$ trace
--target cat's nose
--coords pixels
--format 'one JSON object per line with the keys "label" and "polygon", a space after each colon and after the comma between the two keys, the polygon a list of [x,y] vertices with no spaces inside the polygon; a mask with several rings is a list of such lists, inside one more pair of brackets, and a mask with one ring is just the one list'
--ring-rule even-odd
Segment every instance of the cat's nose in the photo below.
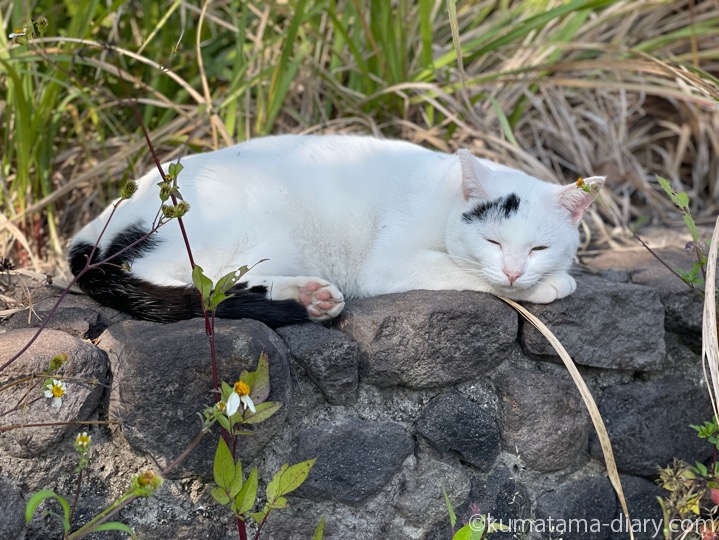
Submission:
{"label": "cat's nose", "polygon": [[518,271],[510,271],[506,269],[503,269],[503,272],[507,277],[509,281],[510,286],[512,286],[516,281],[523,273],[524,272]]}

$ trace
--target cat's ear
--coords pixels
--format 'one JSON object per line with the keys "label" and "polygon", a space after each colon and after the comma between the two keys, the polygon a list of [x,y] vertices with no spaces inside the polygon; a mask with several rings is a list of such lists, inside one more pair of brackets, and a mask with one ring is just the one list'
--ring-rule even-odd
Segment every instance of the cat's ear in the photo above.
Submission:
{"label": "cat's ear", "polygon": [[585,212],[594,200],[596,196],[604,185],[605,181],[605,177],[591,177],[582,180],[582,186],[587,187],[588,191],[576,183],[570,185],[563,188],[559,193],[558,197],[560,206],[569,211],[572,221],[575,225],[579,224]]}
{"label": "cat's ear", "polygon": [[457,153],[460,159],[462,174],[462,188],[465,200],[473,198],[486,199],[488,197],[482,183],[489,181],[492,175],[492,171],[480,163],[472,154],[468,149],[460,149]]}

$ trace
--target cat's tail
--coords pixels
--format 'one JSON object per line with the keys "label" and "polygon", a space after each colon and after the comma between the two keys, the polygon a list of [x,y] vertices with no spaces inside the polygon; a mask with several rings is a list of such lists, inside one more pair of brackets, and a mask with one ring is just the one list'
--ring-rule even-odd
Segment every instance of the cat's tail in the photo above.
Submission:
{"label": "cat's tail", "polygon": [[[125,249],[119,256],[95,268],[85,271],[86,263],[93,250],[92,245],[78,240],[70,247],[69,258],[70,268],[81,289],[99,303],[125,312],[144,320],[168,323],[203,316],[198,292],[194,287],[170,286],[158,285],[133,276],[130,267],[133,260],[152,250],[153,239],[149,238],[129,248],[134,243],[145,235],[139,227],[131,227],[119,234],[101,254],[98,248],[92,256],[93,264],[110,255]],[[218,306],[217,317],[237,319],[250,318],[258,320],[273,328],[285,325],[309,321],[307,308],[292,299],[279,301],[268,299],[266,287],[253,287],[248,290],[245,284],[239,284],[230,291],[233,295]]]}

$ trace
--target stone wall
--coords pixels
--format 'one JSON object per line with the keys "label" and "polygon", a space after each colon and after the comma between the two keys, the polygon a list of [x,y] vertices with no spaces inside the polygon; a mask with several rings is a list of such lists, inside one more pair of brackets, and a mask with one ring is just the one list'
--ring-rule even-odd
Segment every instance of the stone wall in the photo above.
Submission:
{"label": "stone wall", "polygon": [[[244,369],[252,369],[262,351],[270,354],[272,399],[285,403],[280,412],[239,443],[245,467],[258,466],[265,482],[282,463],[318,458],[307,482],[290,499],[290,508],[271,515],[263,538],[280,540],[309,539],[321,516],[326,516],[325,539],[447,539],[452,536],[440,486],[445,488],[462,523],[478,509],[496,519],[534,518],[537,531],[563,519],[599,520],[602,530],[565,534],[563,538],[627,538],[616,498],[604,472],[601,453],[582,399],[557,356],[541,335],[500,300],[481,293],[417,291],[351,302],[331,328],[309,323],[273,331],[252,320],[217,322],[217,345],[223,379],[232,380]],[[701,301],[643,253],[601,256],[590,263],[594,272],[581,271],[574,296],[545,306],[528,306],[555,332],[580,368],[597,401],[610,434],[633,519],[660,519],[655,469],[677,457],[692,461],[709,458],[710,450],[688,427],[712,416],[700,368]],[[76,519],[83,521],[128,487],[130,476],[143,467],[168,464],[183,451],[199,430],[196,413],[212,400],[208,346],[201,319],[166,325],[136,321],[78,295],[69,299],[29,352],[0,375],[0,382],[45,368],[48,359],[63,351],[70,356],[62,374],[71,377],[67,400],[58,412],[43,398],[23,412],[0,417],[0,425],[82,419],[118,422],[88,427],[95,445]],[[71,498],[75,484],[74,424],[0,433],[0,538],[54,538],[50,518],[36,518],[27,529],[22,518],[27,494],[48,487]],[[208,483],[217,436],[208,437],[152,499],[140,501],[121,515],[144,539],[237,539],[230,520],[211,500]],[[20,314],[0,326],[0,360],[19,349],[32,335],[27,314]],[[0,411],[14,407],[23,389],[0,392]],[[533,534],[504,533],[496,537],[559,538],[562,534],[545,532]],[[34,306],[40,317],[49,310],[50,298]],[[652,538],[654,529],[639,533],[636,538]]]}

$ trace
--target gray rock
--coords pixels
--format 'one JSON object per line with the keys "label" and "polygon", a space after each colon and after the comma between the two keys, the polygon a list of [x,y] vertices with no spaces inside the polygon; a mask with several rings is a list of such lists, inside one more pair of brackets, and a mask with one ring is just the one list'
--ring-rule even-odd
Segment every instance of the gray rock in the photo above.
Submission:
{"label": "gray rock", "polygon": [[[692,463],[703,460],[711,455],[711,445],[697,437],[690,424],[701,424],[713,416],[706,389],[695,386],[688,379],[671,377],[656,382],[633,383],[608,387],[604,392],[598,405],[610,437],[618,469],[623,472],[643,476],[654,476],[658,466],[666,466],[675,457]],[[597,438],[592,434],[590,447],[592,456],[602,459],[600,447]]]}
{"label": "gray rock", "polygon": [[[22,356],[0,372],[0,386],[34,375],[34,380],[5,388],[0,394],[0,411],[16,410],[12,413],[0,416],[0,426],[23,424],[51,424],[42,428],[32,427],[16,429],[0,433],[0,445],[7,452],[16,457],[30,457],[42,455],[51,447],[82,427],[68,422],[87,420],[100,402],[107,376],[108,363],[105,354],[92,344],[56,330],[45,330]],[[37,332],[33,329],[21,329],[0,334],[0,364],[4,363],[25,346]],[[51,406],[53,400],[44,397],[44,383],[47,378],[58,378],[67,386],[60,409]],[[51,359],[62,354],[66,359],[60,368],[50,377],[46,375]],[[19,403],[27,406],[18,407]]]}
{"label": "gray rock", "polygon": [[[664,337],[664,310],[658,293],[649,287],[610,282],[595,276],[582,276],[577,279],[577,291],[571,296],[548,305],[532,305],[529,310],[543,321],[556,336],[577,364],[596,367],[616,369],[658,370],[666,366],[666,355]],[[556,352],[542,335],[531,324],[524,324],[522,334],[523,342],[528,352],[538,355],[557,357]]]}
{"label": "gray rock", "polygon": [[[428,527],[441,522],[448,521],[448,515],[442,492],[443,486],[453,505],[459,506],[465,503],[470,492],[471,486],[469,475],[458,465],[454,466],[435,458],[424,451],[419,454],[416,460],[409,460],[411,464],[402,469],[399,485],[399,489],[394,498],[392,504],[403,518],[413,524]],[[405,534],[398,530],[396,534],[389,536],[395,538],[405,538]]]}
{"label": "gray rock", "polygon": [[388,483],[414,449],[414,442],[408,432],[401,426],[392,422],[368,421],[351,418],[339,424],[325,423],[304,430],[300,433],[292,461],[297,462],[313,458],[317,460],[308,478],[296,493],[312,500],[328,500],[347,503],[357,503],[377,492]]}
{"label": "gray rock", "polygon": [[[699,347],[700,343],[702,324],[703,300],[644,248],[632,251],[608,252],[585,261],[590,268],[595,270],[622,269],[628,272],[632,283],[651,287],[657,290],[666,311],[666,329],[671,332],[689,335]],[[671,268],[686,271],[690,270],[694,260],[692,253],[668,249],[654,250]]]}
{"label": "gray rock", "polygon": [[407,293],[386,295],[349,302],[336,327],[349,334],[359,345],[361,353],[360,377],[363,382],[379,386],[403,385],[412,388],[436,387],[470,380],[498,365],[515,349],[518,326],[517,314],[510,307],[488,294],[452,291],[411,291]]}
{"label": "gray rock", "polygon": [[[84,295],[70,294],[65,297],[46,327],[62,331],[74,336],[87,339],[95,339],[108,327],[121,321],[132,319],[130,315],[99,304]],[[38,327],[51,311],[60,295],[60,291],[53,287],[43,287],[43,298],[35,303],[31,312],[22,312],[14,315],[2,326],[6,330],[10,330],[23,328]]]}
{"label": "gray rock", "polygon": [[[522,527],[530,521],[532,500],[525,487],[516,481],[509,469],[505,465],[500,465],[485,476],[472,478],[472,487],[466,503],[462,505],[453,504],[457,519],[455,530],[462,526],[475,520],[477,515],[484,515],[489,522],[509,527],[508,531],[497,531],[489,537],[495,540],[507,540],[525,537],[520,534],[527,531]],[[449,520],[434,529],[428,536],[428,540],[445,540],[452,537]]]}
{"label": "gray rock", "polygon": [[24,540],[26,534],[25,527],[25,507],[26,503],[23,498],[21,491],[15,484],[8,479],[0,476],[0,539]]}
{"label": "gray rock", "polygon": [[[582,479],[565,483],[553,491],[546,492],[538,497],[535,512],[536,517],[535,530],[542,533],[542,538],[555,537],[571,538],[573,540],[602,540],[612,538],[611,523],[615,516],[618,505],[614,491],[608,479],[600,477]],[[554,534],[550,535],[551,530]]]}
{"label": "gray rock", "polygon": [[590,427],[590,419],[580,395],[569,375],[515,368],[509,368],[501,372],[494,381],[502,404],[502,437],[505,449],[512,453],[517,453],[529,468],[542,472],[555,471],[574,464],[585,453]]}
{"label": "gray rock", "polygon": [[635,540],[655,540],[662,537],[661,527],[663,523],[663,514],[657,498],[666,496],[667,492],[651,481],[642,478],[630,476],[621,476],[622,486],[629,512],[629,521],[618,506],[617,514],[612,522],[612,532],[617,533],[616,538],[628,538],[628,530],[633,530]]}
{"label": "gray rock", "polygon": [[417,424],[417,430],[423,435],[441,452],[457,451],[463,459],[482,470],[488,470],[501,450],[500,430],[497,421],[497,411],[484,408],[454,391],[443,394],[434,399],[425,407]]}
{"label": "gray rock", "polygon": [[317,324],[294,325],[278,329],[277,332],[284,340],[293,357],[305,370],[309,379],[313,381],[327,398],[331,404],[347,404],[355,401],[359,374],[359,350],[357,345],[345,334],[337,330],[329,329]]}
{"label": "gray rock", "polygon": [[[114,325],[101,336],[98,344],[108,352],[114,376],[109,415],[122,421],[124,436],[136,450],[153,455],[164,466],[182,453],[198,433],[197,413],[213,403],[211,361],[202,318],[165,325],[142,321],[127,321]],[[293,394],[287,350],[278,336],[263,324],[253,320],[217,320],[216,325],[216,343],[219,377],[230,384],[237,380],[242,370],[254,370],[262,351],[269,355],[271,391],[268,400],[283,402],[283,408],[271,418],[251,427],[254,436],[240,438],[237,446],[240,457],[245,461],[254,458],[282,426]],[[209,436],[177,470],[177,474],[191,472],[203,475],[210,475],[218,436]]]}

